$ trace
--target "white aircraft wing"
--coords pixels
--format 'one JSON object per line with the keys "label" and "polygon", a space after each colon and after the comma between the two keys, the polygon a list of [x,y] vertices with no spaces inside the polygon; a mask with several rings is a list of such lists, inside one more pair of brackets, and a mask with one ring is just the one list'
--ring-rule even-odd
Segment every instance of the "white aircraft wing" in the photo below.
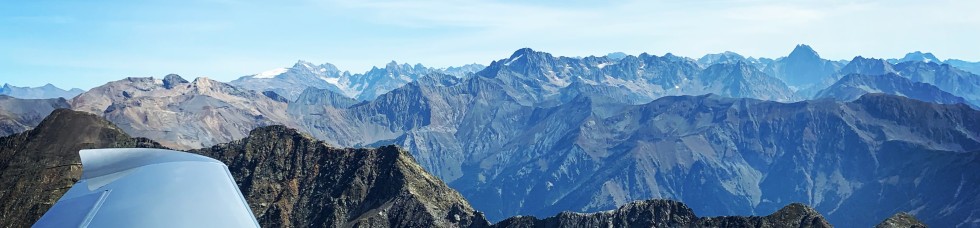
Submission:
{"label": "white aircraft wing", "polygon": [[120,149],[93,149],[80,151],[83,171],[82,176],[32,227],[260,227],[225,164],[213,159],[198,155],[170,150],[124,148]]}

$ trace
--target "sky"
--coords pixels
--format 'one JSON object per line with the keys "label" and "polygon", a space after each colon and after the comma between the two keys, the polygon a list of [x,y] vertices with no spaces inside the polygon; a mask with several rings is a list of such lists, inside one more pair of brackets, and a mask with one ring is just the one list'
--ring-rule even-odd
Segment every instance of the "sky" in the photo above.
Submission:
{"label": "sky", "polygon": [[472,63],[488,64],[494,60],[506,58],[517,49],[527,47],[561,56],[598,56],[613,52],[663,54],[668,53],[695,58],[711,53],[733,51],[748,56],[777,58],[786,55],[798,44],[809,44],[825,59],[850,59],[858,55],[881,58],[899,58],[911,51],[930,51],[941,59],[953,58],[980,62],[980,0],[942,0],[924,1],[830,0],[814,1],[786,0],[685,1],[681,0],[507,1],[423,1],[313,0],[255,1],[219,0],[185,1],[60,1],[36,0],[32,1],[3,1],[0,5],[0,82],[20,86],[39,86],[50,83],[63,88],[90,88],[127,77],[160,77],[175,72],[187,78],[206,77],[225,81],[275,68],[292,66],[297,60],[333,64],[344,71],[363,72],[391,61],[438,67],[457,66]]}

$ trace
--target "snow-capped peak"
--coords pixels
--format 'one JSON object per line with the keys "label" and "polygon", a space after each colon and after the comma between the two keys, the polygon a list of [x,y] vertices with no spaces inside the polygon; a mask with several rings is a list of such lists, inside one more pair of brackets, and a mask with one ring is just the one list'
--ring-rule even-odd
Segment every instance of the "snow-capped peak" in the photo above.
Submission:
{"label": "snow-capped peak", "polygon": [[288,69],[286,68],[275,68],[277,69],[268,70],[254,75],[253,77],[256,78],[272,78],[281,74],[285,73]]}

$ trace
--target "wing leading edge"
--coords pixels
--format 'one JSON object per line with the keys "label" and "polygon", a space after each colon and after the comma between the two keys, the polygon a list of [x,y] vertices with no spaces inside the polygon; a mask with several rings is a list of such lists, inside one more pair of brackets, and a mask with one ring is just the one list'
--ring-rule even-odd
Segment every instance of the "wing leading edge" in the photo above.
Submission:
{"label": "wing leading edge", "polygon": [[84,172],[81,177],[32,227],[259,227],[257,222],[226,166],[219,161],[199,155],[176,151],[159,149],[124,148],[120,149],[92,149],[79,151]]}

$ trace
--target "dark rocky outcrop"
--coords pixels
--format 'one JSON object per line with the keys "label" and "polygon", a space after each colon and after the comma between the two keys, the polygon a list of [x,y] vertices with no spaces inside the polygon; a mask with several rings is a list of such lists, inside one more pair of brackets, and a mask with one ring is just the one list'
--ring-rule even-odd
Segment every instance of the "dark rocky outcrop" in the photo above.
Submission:
{"label": "dark rocky outcrop", "polygon": [[697,217],[691,209],[681,202],[666,200],[648,200],[629,203],[615,210],[593,213],[583,213],[563,212],[555,216],[543,219],[538,219],[531,216],[523,216],[513,217],[497,223],[493,227],[523,228],[578,227],[798,227],[803,228],[832,227],[823,217],[813,209],[802,204],[793,203],[768,216],[747,216]]}
{"label": "dark rocky outcrop", "polygon": [[240,188],[263,227],[476,227],[488,225],[481,213],[476,212],[461,195],[434,176],[429,174],[406,152],[390,146],[373,149],[339,149],[283,126],[269,126],[253,130],[248,137],[228,143],[193,151],[225,162],[239,183]]}
{"label": "dark rocky outcrop", "polygon": [[131,138],[120,129],[107,121],[95,115],[66,109],[57,109],[41,122],[35,129],[0,138],[0,227],[29,227],[80,178],[82,169],[78,152],[82,149],[98,148],[143,147],[161,148],[161,145],[144,138]]}
{"label": "dark rocky outcrop", "polygon": [[163,87],[166,89],[173,89],[176,85],[185,83],[189,83],[190,82],[186,80],[180,76],[176,74],[169,74],[164,77],[163,81]]}
{"label": "dark rocky outcrop", "polygon": [[792,203],[773,213],[767,216],[732,216],[712,217],[700,219],[695,226],[700,227],[756,227],[760,228],[779,227],[794,227],[805,228],[832,227],[824,217],[811,207],[798,203]]}

